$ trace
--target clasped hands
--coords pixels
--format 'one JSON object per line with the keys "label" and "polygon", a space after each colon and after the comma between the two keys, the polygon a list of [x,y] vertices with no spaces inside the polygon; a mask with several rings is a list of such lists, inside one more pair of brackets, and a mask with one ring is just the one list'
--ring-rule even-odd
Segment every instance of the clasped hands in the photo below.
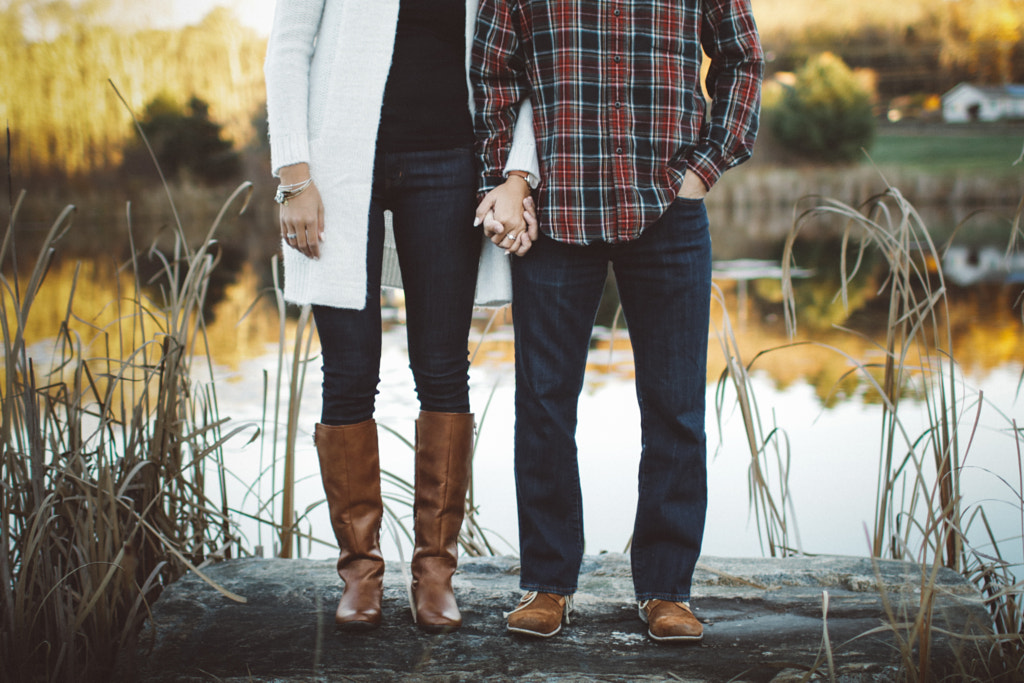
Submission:
{"label": "clasped hands", "polygon": [[530,193],[530,187],[526,179],[518,175],[509,175],[505,182],[487,193],[481,201],[476,211],[475,225],[482,225],[484,233],[493,243],[506,250],[506,254],[525,255],[538,235],[538,226],[534,201]]}

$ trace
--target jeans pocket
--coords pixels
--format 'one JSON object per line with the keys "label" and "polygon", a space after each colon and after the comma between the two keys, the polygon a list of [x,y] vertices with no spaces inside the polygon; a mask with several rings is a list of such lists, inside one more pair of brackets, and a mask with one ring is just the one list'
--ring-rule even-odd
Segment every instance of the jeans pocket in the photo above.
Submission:
{"label": "jeans pocket", "polygon": [[708,217],[704,198],[697,198],[677,197],[667,211],[670,221],[674,222],[684,230],[704,230],[708,228]]}
{"label": "jeans pocket", "polygon": [[682,205],[700,206],[704,204],[705,198],[694,198],[678,196],[674,199],[674,203],[678,203]]}

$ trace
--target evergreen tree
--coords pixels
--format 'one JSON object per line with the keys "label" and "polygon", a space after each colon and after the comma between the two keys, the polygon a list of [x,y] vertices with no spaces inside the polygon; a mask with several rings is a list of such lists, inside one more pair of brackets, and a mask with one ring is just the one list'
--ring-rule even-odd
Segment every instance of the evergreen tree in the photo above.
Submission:
{"label": "evergreen tree", "polygon": [[[173,177],[185,171],[206,182],[213,183],[236,179],[240,169],[239,155],[233,149],[232,143],[222,136],[221,126],[210,119],[208,104],[194,95],[185,106],[180,106],[168,94],[160,94],[149,103],[140,122],[142,131],[148,141],[165,176]],[[137,172],[148,155],[140,143],[132,148],[126,156],[125,165],[130,174]]]}

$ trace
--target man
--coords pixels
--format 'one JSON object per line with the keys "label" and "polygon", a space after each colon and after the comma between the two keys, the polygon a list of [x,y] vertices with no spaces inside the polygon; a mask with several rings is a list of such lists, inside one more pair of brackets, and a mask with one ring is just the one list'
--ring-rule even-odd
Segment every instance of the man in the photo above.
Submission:
{"label": "man", "polygon": [[[705,389],[709,317],[711,248],[703,197],[725,170],[749,158],[757,128],[763,57],[748,0],[481,0],[473,56],[477,135],[483,162],[483,192],[500,185],[520,101],[531,98],[541,179],[535,195],[540,231],[529,252],[512,263],[516,366],[515,468],[520,536],[522,602],[507,615],[509,631],[539,637],[554,636],[568,620],[584,550],[581,496],[575,438],[577,409],[591,333],[609,262],[613,268],[632,343],[643,436],[631,563],[639,614],[655,641],[696,641],[704,630],[689,608],[692,574],[700,552],[706,509]],[[495,243],[505,241],[503,207],[515,207],[515,199],[499,202],[492,191],[478,209],[478,219],[493,210],[496,220],[483,223]],[[711,60],[706,79],[709,105],[700,89],[702,50]]]}

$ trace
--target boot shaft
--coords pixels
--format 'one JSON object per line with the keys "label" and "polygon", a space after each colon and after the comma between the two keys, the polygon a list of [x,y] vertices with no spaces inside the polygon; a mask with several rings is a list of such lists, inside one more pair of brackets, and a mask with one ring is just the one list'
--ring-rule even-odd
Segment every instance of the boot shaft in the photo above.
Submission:
{"label": "boot shaft", "polygon": [[441,557],[450,561],[453,572],[457,555],[457,543],[465,513],[466,499],[470,478],[475,426],[473,413],[438,413],[421,411],[416,428],[414,524],[416,540],[413,561],[420,557]]}
{"label": "boot shaft", "polygon": [[380,560],[379,533],[383,516],[377,431],[375,420],[368,420],[357,424],[341,426],[316,425],[314,438],[319,458],[322,481],[328,504],[332,527],[340,548],[339,573],[346,563],[364,559]]}

